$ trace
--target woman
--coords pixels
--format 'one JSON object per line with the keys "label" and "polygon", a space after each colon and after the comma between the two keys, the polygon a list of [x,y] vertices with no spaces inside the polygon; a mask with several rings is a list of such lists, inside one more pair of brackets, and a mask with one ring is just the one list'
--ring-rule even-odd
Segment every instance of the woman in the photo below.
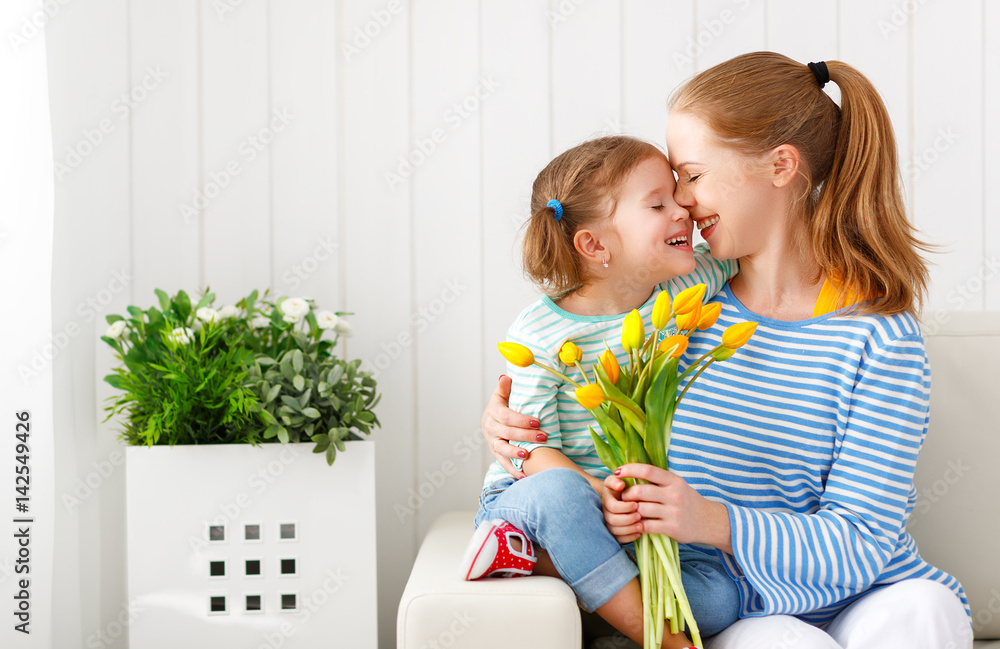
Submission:
{"label": "woman", "polygon": [[[666,135],[668,152],[678,175],[675,200],[689,211],[717,259],[738,259],[742,270],[714,300],[723,304],[717,328],[693,335],[684,361],[688,364],[717,343],[725,326],[744,319],[760,322],[755,338],[727,363],[714,366],[692,387],[675,417],[668,472],[644,465],[625,465],[605,482],[605,523],[621,543],[644,531],[661,532],[719,555],[741,590],[742,619],[709,641],[708,647],[802,647],[858,649],[864,647],[970,647],[970,621],[964,593],[956,579],[921,560],[904,526],[914,504],[913,470],[928,424],[929,370],[915,313],[925,290],[927,271],[903,208],[895,141],[885,106],[869,81],[854,68],[836,61],[805,66],[780,55],[764,52],[739,56],[695,76],[673,96]],[[502,461],[524,452],[505,440],[534,441],[536,424],[505,409],[508,382],[502,379],[482,420],[487,443]],[[822,89],[831,80],[841,88],[840,109]],[[643,478],[651,483],[624,490],[624,477]]]}

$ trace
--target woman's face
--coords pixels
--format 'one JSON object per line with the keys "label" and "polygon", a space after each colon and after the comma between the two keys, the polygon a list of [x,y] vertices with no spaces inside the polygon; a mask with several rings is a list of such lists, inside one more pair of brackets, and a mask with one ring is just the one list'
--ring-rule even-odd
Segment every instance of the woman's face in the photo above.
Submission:
{"label": "woman's face", "polygon": [[752,173],[754,161],[715,138],[701,119],[687,112],[671,113],[666,130],[666,142],[670,159],[678,175],[674,197],[677,203],[689,211],[703,238],[708,242],[713,256],[719,259],[733,259],[749,256],[761,251],[773,235],[780,232],[784,220],[777,217],[784,212],[779,207],[772,183],[764,173]]}

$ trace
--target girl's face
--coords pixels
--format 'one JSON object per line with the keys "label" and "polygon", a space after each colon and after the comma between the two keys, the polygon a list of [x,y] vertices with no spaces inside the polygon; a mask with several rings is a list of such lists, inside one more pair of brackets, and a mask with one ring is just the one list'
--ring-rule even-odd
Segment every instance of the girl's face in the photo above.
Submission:
{"label": "girl's face", "polygon": [[674,201],[675,183],[673,173],[667,161],[661,157],[652,157],[638,164],[628,177],[622,188],[611,223],[615,235],[609,245],[610,261],[618,277],[631,284],[647,281],[661,282],[676,276],[692,272],[695,266],[692,245],[693,225],[686,210]]}
{"label": "girl's face", "polygon": [[741,258],[762,251],[770,237],[783,234],[787,223],[784,218],[775,218],[784,211],[776,208],[776,197],[771,182],[764,173],[751,173],[754,161],[716,139],[702,120],[689,113],[684,112],[670,114],[666,130],[668,152],[678,174],[675,196],[676,203],[688,210],[701,235],[709,244],[712,255],[718,259]]}

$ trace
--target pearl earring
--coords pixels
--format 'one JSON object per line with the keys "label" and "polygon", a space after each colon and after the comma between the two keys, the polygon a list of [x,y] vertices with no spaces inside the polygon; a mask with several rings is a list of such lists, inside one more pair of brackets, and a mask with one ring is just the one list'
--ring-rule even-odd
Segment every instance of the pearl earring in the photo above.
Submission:
{"label": "pearl earring", "polygon": [[603,255],[602,258],[602,264],[604,268],[608,268],[608,264],[605,257]]}

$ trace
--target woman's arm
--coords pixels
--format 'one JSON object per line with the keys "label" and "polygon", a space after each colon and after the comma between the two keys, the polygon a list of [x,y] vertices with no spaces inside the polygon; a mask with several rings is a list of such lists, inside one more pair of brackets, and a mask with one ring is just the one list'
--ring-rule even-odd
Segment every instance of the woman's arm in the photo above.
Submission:
{"label": "woman's arm", "polygon": [[517,413],[508,407],[512,382],[510,377],[501,374],[497,387],[492,394],[481,420],[482,434],[491,453],[506,471],[516,478],[524,477],[525,473],[514,468],[510,458],[526,459],[530,454],[528,450],[512,445],[510,441],[545,443],[548,439],[546,434],[540,430],[541,424],[537,418]]}

